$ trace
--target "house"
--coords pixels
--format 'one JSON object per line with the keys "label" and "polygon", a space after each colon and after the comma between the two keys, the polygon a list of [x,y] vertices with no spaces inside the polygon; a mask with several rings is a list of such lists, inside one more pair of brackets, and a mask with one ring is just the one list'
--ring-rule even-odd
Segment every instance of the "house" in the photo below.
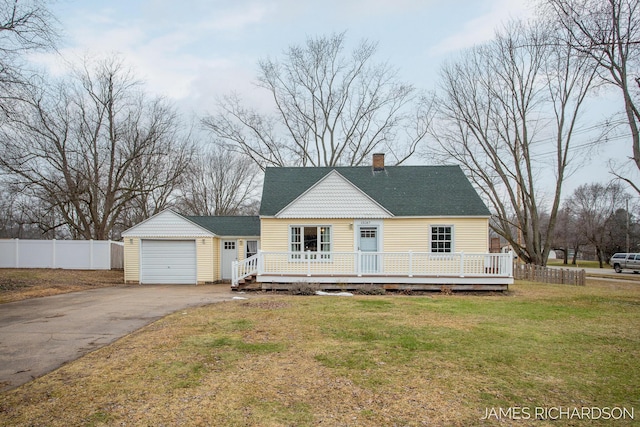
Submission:
{"label": "house", "polygon": [[199,284],[230,280],[232,276],[231,268],[234,261],[241,261],[256,254],[259,248],[260,224],[258,216],[183,216],[171,210],[165,210],[127,230],[122,233],[124,245],[124,279],[126,283],[152,283]]}
{"label": "house", "polygon": [[[186,217],[170,211],[159,214],[123,233],[125,248],[125,281],[149,283],[154,280],[169,280],[161,259],[191,261],[185,270],[184,283],[196,283],[230,279],[233,288],[286,289],[297,282],[319,283],[326,289],[351,289],[374,284],[390,289],[438,290],[445,285],[457,289],[505,290],[513,281],[510,254],[489,254],[489,211],[459,166],[385,166],[383,154],[374,154],[372,166],[354,167],[279,167],[266,169],[259,217]],[[247,250],[249,242],[257,252]]]}

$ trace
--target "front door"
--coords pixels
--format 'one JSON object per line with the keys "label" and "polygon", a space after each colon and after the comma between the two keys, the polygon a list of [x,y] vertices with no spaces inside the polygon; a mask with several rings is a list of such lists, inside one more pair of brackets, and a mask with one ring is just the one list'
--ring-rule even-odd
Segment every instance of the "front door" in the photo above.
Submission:
{"label": "front door", "polygon": [[378,227],[372,226],[360,226],[358,234],[359,238],[358,242],[360,251],[362,252],[361,257],[361,271],[363,274],[372,273],[377,273],[379,264],[378,259]]}
{"label": "front door", "polygon": [[231,280],[232,276],[232,263],[237,260],[237,248],[236,250],[237,240],[224,240],[220,243],[222,244],[221,265],[221,276],[223,280]]}

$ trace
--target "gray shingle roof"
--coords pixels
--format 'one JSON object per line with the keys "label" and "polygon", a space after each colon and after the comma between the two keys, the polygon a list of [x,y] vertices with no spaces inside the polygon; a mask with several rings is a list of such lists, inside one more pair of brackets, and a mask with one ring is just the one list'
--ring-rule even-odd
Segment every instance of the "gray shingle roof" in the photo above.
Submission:
{"label": "gray shingle roof", "polygon": [[258,216],[184,216],[189,220],[214,233],[219,236],[260,236],[260,222]]}
{"label": "gray shingle roof", "polygon": [[281,167],[267,168],[265,172],[260,214],[264,216],[274,216],[285,207],[332,170],[336,171],[389,211],[396,216],[489,216],[490,212],[459,166],[387,166],[384,171],[373,173],[371,166],[357,167],[320,167],[314,168],[292,167]]}

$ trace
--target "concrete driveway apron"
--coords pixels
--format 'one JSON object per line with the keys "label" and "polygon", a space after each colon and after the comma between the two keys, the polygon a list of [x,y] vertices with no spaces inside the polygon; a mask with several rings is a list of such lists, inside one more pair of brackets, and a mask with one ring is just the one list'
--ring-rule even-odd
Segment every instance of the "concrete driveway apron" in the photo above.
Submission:
{"label": "concrete driveway apron", "polygon": [[126,285],[31,299],[0,305],[0,391],[14,388],[58,368],[62,365],[98,348],[102,347],[166,315],[181,309],[229,300],[245,295],[232,294],[228,285],[133,285]]}

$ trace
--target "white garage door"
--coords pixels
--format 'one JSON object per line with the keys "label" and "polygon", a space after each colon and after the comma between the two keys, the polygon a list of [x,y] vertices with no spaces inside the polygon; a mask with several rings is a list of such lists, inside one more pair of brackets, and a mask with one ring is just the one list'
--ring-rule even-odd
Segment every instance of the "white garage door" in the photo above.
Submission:
{"label": "white garage door", "polygon": [[141,251],[141,283],[168,284],[196,284],[196,249],[194,240],[187,241],[165,240],[146,240],[142,240]]}

